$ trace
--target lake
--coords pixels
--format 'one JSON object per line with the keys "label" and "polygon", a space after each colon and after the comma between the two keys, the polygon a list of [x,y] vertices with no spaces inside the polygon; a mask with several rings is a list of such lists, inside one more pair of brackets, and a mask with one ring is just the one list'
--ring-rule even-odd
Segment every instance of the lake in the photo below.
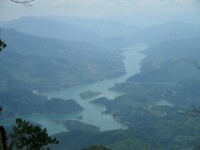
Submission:
{"label": "lake", "polygon": [[[79,112],[69,114],[55,115],[42,114],[26,115],[20,116],[20,117],[29,121],[33,121],[40,124],[44,127],[46,127],[50,135],[66,131],[66,129],[60,122],[66,120],[76,119],[81,117],[80,121],[99,127],[101,131],[119,129],[125,129],[127,127],[114,120],[114,118],[110,115],[106,115],[102,113],[105,109],[105,107],[89,103],[92,99],[82,100],[79,96],[79,94],[89,90],[94,91],[98,91],[102,93],[94,98],[102,97],[102,96],[106,97],[111,100],[122,94],[120,93],[107,90],[116,83],[120,83],[125,82],[127,78],[134,74],[139,73],[140,69],[140,64],[141,60],[146,56],[139,52],[145,50],[146,46],[142,44],[137,44],[133,47],[124,49],[123,55],[125,56],[124,63],[126,71],[126,74],[120,77],[116,78],[108,79],[94,83],[75,87],[70,88],[59,91],[49,92],[43,94],[47,95],[50,98],[56,97],[66,99],[73,99],[85,109]],[[7,125],[14,123],[14,119],[7,119],[2,121],[2,124]]]}

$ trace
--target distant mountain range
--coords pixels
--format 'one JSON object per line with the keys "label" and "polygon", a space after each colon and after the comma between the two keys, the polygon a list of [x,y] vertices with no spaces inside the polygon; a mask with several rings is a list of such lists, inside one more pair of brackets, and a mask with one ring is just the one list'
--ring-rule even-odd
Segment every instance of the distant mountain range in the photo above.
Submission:
{"label": "distant mountain range", "polygon": [[[57,39],[62,39],[62,40],[82,42],[95,43],[99,45],[103,45],[104,47],[108,46],[109,47],[121,47],[128,44],[128,45],[132,45],[126,37],[132,32],[132,33],[136,31],[138,27],[134,26],[131,26],[125,25],[121,23],[110,21],[105,20],[83,19],[79,18],[61,17],[47,17],[43,18],[33,17],[23,17],[19,19],[12,21],[9,22],[4,24],[3,27],[8,28],[14,29],[23,33],[41,37]],[[117,40],[117,46],[112,40],[114,37],[115,43]]]}
{"label": "distant mountain range", "polygon": [[99,35],[100,37],[105,38],[123,37],[125,37],[129,35],[131,33],[133,33],[139,29],[140,28],[134,25],[130,25],[124,24],[120,22],[107,20],[101,19],[82,18],[78,17],[69,17],[53,16],[49,16],[51,17],[46,17],[44,18],[48,19],[64,23],[85,28],[90,30]]}
{"label": "distant mountain range", "polygon": [[4,27],[8,28],[12,28],[17,30],[23,33],[30,34],[36,36],[38,36],[48,38],[61,39],[71,41],[81,41],[88,42],[86,41],[95,42],[100,40],[100,37],[92,31],[86,28],[81,27],[79,26],[63,23],[56,21],[45,19],[38,18],[32,17],[24,17],[17,20],[15,20],[5,24]]}
{"label": "distant mountain range", "polygon": [[158,44],[162,43],[166,41],[171,41],[181,39],[194,37],[198,37],[200,34],[200,24],[191,23],[177,22],[171,22],[173,23],[169,23],[151,26],[143,28],[138,30],[133,34],[128,37],[133,40],[135,42],[143,42],[148,45],[150,46],[154,46]]}
{"label": "distant mountain range", "polygon": [[142,42],[146,44],[151,46],[156,45],[165,41],[171,40],[175,40],[192,37],[198,36],[200,33],[200,24],[193,23],[175,22],[157,25],[154,25],[142,28],[132,25],[128,25],[117,22],[107,20],[95,19],[84,18],[72,17],[66,17],[53,16],[49,17],[23,17],[17,20],[11,21],[7,23],[4,23],[3,27],[8,28],[12,28],[21,32],[32,35],[37,36],[48,38],[61,39],[69,41],[73,41],[95,43],[99,45],[110,47],[120,47],[133,46],[137,42]]}

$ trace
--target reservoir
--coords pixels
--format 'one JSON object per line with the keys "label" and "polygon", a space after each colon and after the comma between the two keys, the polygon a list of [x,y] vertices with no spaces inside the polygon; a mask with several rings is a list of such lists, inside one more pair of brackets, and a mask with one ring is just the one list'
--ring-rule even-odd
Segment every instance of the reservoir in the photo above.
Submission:
{"label": "reservoir", "polygon": [[[46,127],[49,134],[53,134],[61,132],[66,131],[66,129],[60,122],[67,120],[75,119],[77,118],[81,118],[80,121],[89,124],[99,127],[101,131],[119,129],[126,129],[126,126],[123,125],[114,120],[114,118],[110,115],[106,115],[102,113],[106,107],[93,104],[89,102],[95,98],[83,100],[79,97],[79,94],[89,90],[101,92],[101,94],[94,98],[102,97],[106,97],[111,100],[122,94],[107,90],[111,87],[116,83],[120,83],[125,82],[127,78],[137,73],[139,73],[140,69],[140,63],[145,56],[145,55],[140,52],[147,48],[142,44],[137,44],[133,47],[124,49],[123,56],[126,58],[123,60],[126,70],[126,74],[120,77],[116,78],[108,79],[94,83],[75,87],[70,88],[59,91],[49,92],[43,94],[47,95],[50,98],[56,97],[66,99],[74,99],[77,103],[83,107],[83,111],[70,114],[54,115],[43,114],[39,114],[18,116],[29,121],[33,121],[40,124],[44,127]],[[14,119],[6,119],[1,122],[2,124],[7,125],[14,123]]]}

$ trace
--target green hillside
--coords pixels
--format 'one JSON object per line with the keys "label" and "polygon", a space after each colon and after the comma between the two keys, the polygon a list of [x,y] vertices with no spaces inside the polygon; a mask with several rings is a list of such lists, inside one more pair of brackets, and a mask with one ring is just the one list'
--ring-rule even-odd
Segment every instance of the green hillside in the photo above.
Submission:
{"label": "green hillside", "polygon": [[[68,121],[64,123],[67,128],[68,130],[69,128],[69,132],[58,134],[57,133],[56,137],[60,142],[60,144],[52,148],[55,149],[65,149],[76,150],[80,150],[84,148],[89,147],[92,145],[104,145],[109,148],[113,150],[128,150],[133,149],[148,150],[150,149],[161,150],[163,149],[159,146],[155,144],[150,144],[146,141],[144,137],[142,138],[130,130],[118,130],[106,131],[100,132],[96,127],[89,125],[76,121]],[[72,126],[72,125],[78,127],[75,129],[70,127]]]}
{"label": "green hillside", "polygon": [[55,114],[59,114],[70,113],[80,111],[84,109],[75,101],[73,100],[67,100],[55,98],[53,98],[49,100],[46,96],[42,95],[41,95],[35,91],[31,91],[23,89],[24,90],[16,89],[8,89],[10,90],[5,90],[0,92],[0,103],[3,110],[1,117],[1,119],[11,118],[16,117],[20,115],[39,113]]}
{"label": "green hillside", "polygon": [[[187,39],[166,42],[151,48],[144,51],[146,57],[142,62],[141,72],[129,78],[126,82],[117,84],[109,90],[111,90],[124,93],[124,95],[118,97],[111,101],[107,99],[103,98],[95,100],[92,102],[107,106],[105,113],[113,115],[116,120],[129,126],[129,129],[139,134],[144,135],[151,141],[152,140],[160,144],[166,150],[173,150],[177,149],[186,150],[192,150],[199,144],[200,130],[199,113],[200,103],[199,101],[200,95],[199,91],[200,87],[200,71],[197,66],[200,58],[200,47],[199,38],[191,38]],[[193,62],[197,62],[197,64]]]}
{"label": "green hillside", "polygon": [[23,34],[12,30],[2,29],[2,37],[6,42],[8,46],[6,50],[2,52],[0,57],[1,69],[0,73],[1,79],[1,88],[6,88],[19,87],[30,88],[44,91],[47,90],[52,90],[64,88],[94,82],[108,78],[117,77],[125,73],[120,50],[108,49],[93,45],[84,43],[74,42],[70,42],[58,40],[48,39],[41,38]]}
{"label": "green hillside", "polygon": [[199,44],[200,38],[190,38],[188,39],[178,40],[166,42],[159,45],[151,48],[144,51],[144,54],[148,56],[143,60],[141,69],[141,73],[133,76],[128,79],[128,81],[147,82],[171,82],[173,83],[186,80],[200,79],[199,72],[197,68],[194,64],[194,62],[198,62],[200,58],[200,42]]}

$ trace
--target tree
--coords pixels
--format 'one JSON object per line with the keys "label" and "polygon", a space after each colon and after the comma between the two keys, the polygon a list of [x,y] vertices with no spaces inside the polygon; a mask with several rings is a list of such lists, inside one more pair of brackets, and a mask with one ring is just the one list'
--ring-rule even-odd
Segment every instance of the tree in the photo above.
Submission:
{"label": "tree", "polygon": [[12,131],[9,137],[10,139],[9,138],[10,143],[9,144],[9,150],[17,149],[18,150],[26,149],[29,150],[44,150],[45,148],[48,149],[46,146],[50,144],[57,144],[59,143],[56,138],[53,138],[49,136],[48,135],[46,128],[42,129],[40,126],[31,124],[30,122],[20,119],[22,118],[17,118],[16,121],[16,125],[14,126]]}
{"label": "tree", "polygon": [[0,126],[0,150],[7,150],[6,138],[6,134],[5,130],[3,126]]}

